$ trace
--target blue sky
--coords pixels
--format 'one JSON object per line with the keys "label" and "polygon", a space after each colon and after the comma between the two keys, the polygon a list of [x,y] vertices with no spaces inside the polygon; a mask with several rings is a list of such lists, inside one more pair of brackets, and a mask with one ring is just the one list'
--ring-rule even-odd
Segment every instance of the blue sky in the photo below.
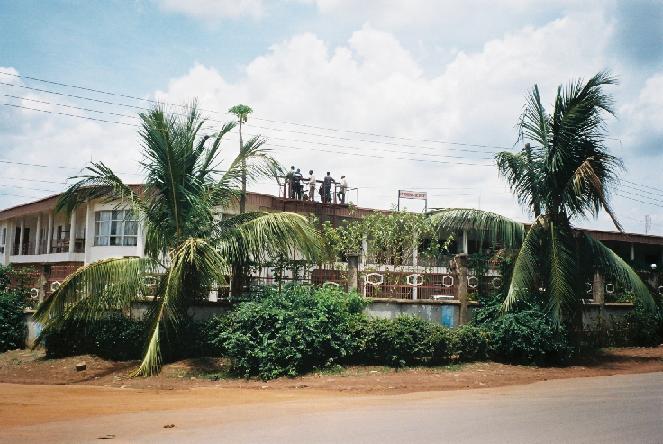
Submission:
{"label": "blue sky", "polygon": [[[589,77],[600,69],[611,69],[622,82],[610,91],[615,95],[618,118],[609,121],[610,145],[629,168],[613,202],[627,229],[643,232],[645,214],[652,216],[652,231],[663,235],[663,190],[659,169],[663,162],[663,2],[651,0],[613,1],[554,0],[543,2],[512,0],[450,2],[438,1],[260,0],[0,1],[0,70],[15,76],[0,76],[3,103],[108,119],[106,112],[133,113],[148,103],[32,81],[15,75],[25,75],[124,94],[182,104],[196,98],[216,121],[229,118],[223,111],[237,102],[251,103],[256,112],[248,130],[266,136],[282,163],[347,175],[351,183],[360,186],[359,204],[388,208],[398,188],[427,188],[433,206],[479,206],[526,220],[528,216],[517,206],[492,168],[480,166],[495,150],[458,151],[459,145],[423,141],[457,141],[483,145],[510,146],[515,142],[515,125],[526,91],[537,82],[550,103],[557,85],[576,77]],[[59,183],[91,159],[105,161],[136,182],[139,151],[134,128],[4,106],[0,108],[0,160],[58,166],[67,168],[42,168],[7,164],[0,186],[0,207],[16,204],[59,189]],[[66,94],[115,101],[119,106],[32,90],[24,86]],[[584,226],[610,228],[608,219],[577,221]],[[254,184],[256,190],[275,193],[274,184]],[[349,130],[402,138],[396,139],[358,134]],[[40,187],[27,180],[45,180]],[[228,158],[235,146],[230,139]],[[133,120],[118,117],[125,125]]]}

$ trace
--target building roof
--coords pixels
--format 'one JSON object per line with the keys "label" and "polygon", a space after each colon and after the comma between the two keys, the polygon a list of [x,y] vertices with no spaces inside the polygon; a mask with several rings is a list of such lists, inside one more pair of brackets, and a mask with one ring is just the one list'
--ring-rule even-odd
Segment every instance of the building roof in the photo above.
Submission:
{"label": "building roof", "polygon": [[[316,202],[294,200],[263,193],[247,192],[247,201],[253,201],[256,208],[262,211],[288,211],[302,213],[310,213],[322,218],[350,218],[360,218],[375,212],[388,212],[387,210],[383,210],[335,204],[323,204]],[[663,246],[663,236],[635,233],[627,233],[615,231],[578,228],[598,240],[628,242]],[[55,194],[35,201],[17,205],[0,211],[0,220],[3,220],[33,213],[47,211],[53,208],[61,194]],[[138,184],[130,184],[137,192],[141,191],[142,185]]]}

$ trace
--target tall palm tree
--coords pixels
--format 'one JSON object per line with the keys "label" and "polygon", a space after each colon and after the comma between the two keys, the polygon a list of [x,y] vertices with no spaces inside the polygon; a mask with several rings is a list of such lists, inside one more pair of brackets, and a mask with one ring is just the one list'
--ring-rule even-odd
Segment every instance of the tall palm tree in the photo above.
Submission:
{"label": "tall palm tree", "polygon": [[[239,104],[230,108],[227,112],[236,115],[239,127],[239,137],[240,151],[243,147],[242,125],[247,122],[249,114],[253,112],[252,108],[243,104]],[[241,187],[241,192],[239,206],[240,213],[245,213],[246,197],[247,174],[245,170],[246,166],[244,161],[242,164]]]}
{"label": "tall palm tree", "polygon": [[584,283],[595,271],[631,290],[638,297],[650,303],[652,299],[646,286],[632,268],[613,251],[584,232],[573,230],[572,220],[597,217],[601,210],[605,210],[618,230],[623,231],[609,203],[610,188],[617,180],[617,173],[622,167],[621,161],[609,153],[605,145],[605,114],[613,114],[611,97],[604,92],[604,87],[617,82],[608,72],[600,72],[585,83],[580,79],[558,87],[552,114],[548,114],[542,104],[538,85],[529,93],[519,124],[519,142],[529,141],[519,153],[501,152],[495,156],[499,173],[506,180],[519,203],[529,210],[535,219],[527,230],[524,225],[497,214],[471,209],[446,209],[431,214],[433,222],[446,229],[475,229],[487,234],[494,240],[498,239],[507,247],[520,247],[515,260],[511,281],[502,306],[507,311],[520,299],[537,293],[545,297],[552,314],[559,321],[566,310],[570,311],[584,292]]}
{"label": "tall palm tree", "polygon": [[277,165],[258,138],[250,139],[225,171],[218,170],[221,140],[236,124],[227,123],[213,136],[200,136],[203,120],[194,104],[180,116],[169,114],[160,105],[140,116],[143,125],[140,131],[144,158],[141,164],[145,173],[145,183],[141,192],[127,185],[104,163],[94,163],[86,169],[88,173],[66,191],[58,202],[58,210],[70,212],[83,203],[95,199],[122,203],[117,206],[130,208],[145,228],[144,256],[102,260],[82,267],[64,280],[62,284],[37,310],[36,318],[50,328],[72,320],[92,320],[102,318],[112,311],[129,309],[138,297],[153,301],[149,315],[150,327],[143,359],[135,375],[150,375],[158,372],[163,361],[162,347],[163,335],[177,333],[192,303],[207,299],[211,288],[226,281],[233,263],[265,259],[297,249],[306,257],[315,257],[319,245],[318,234],[305,217],[292,213],[250,212],[218,221],[215,217],[215,208],[228,206],[238,199],[242,175],[247,174],[249,179],[272,174]]}

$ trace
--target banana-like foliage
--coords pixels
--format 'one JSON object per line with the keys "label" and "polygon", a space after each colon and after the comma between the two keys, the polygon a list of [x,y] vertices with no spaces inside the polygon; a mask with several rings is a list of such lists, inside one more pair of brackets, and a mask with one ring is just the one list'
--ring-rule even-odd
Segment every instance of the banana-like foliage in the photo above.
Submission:
{"label": "banana-like foliage", "polygon": [[241,193],[238,189],[244,175],[250,180],[279,175],[280,167],[264,146],[264,140],[257,137],[246,142],[226,170],[219,170],[222,138],[235,127],[234,123],[224,124],[215,134],[200,136],[204,121],[194,103],[185,114],[170,114],[161,105],[141,115],[140,133],[144,157],[141,164],[145,174],[144,185],[140,191],[126,185],[108,166],[94,162],[63,195],[58,203],[58,209],[69,212],[91,200],[118,202],[118,208],[130,208],[144,227],[144,258],[107,259],[84,266],[71,275],[38,309],[36,316],[48,328],[54,328],[69,320],[89,320],[101,318],[114,310],[128,310],[138,297],[153,302],[148,314],[150,327],[143,360],[133,375],[151,375],[158,372],[163,362],[164,335],[177,334],[191,304],[205,298],[213,287],[223,283],[236,263],[245,264],[264,257],[297,253],[309,258],[317,257],[320,240],[317,232],[303,216],[290,213],[247,213],[218,221],[214,216],[215,208],[232,205]]}
{"label": "banana-like foliage", "polygon": [[542,103],[539,89],[536,85],[527,97],[523,113],[519,121],[519,140],[528,142],[520,152],[502,152],[495,155],[498,170],[519,202],[534,216],[535,221],[526,232],[523,225],[492,213],[466,209],[446,209],[431,214],[432,221],[447,230],[472,229],[503,243],[508,248],[521,241],[503,308],[509,311],[521,298],[534,294],[544,294],[552,314],[559,321],[565,311],[572,309],[579,299],[582,280],[595,271],[633,291],[635,295],[649,303],[653,302],[647,287],[628,264],[602,243],[581,232],[579,236],[573,231],[572,220],[596,217],[602,209],[608,213],[617,229],[623,230],[610,205],[610,188],[618,179],[617,173],[622,167],[621,161],[609,153],[604,143],[605,114],[612,114],[612,98],[604,92],[604,87],[617,82],[608,72],[600,72],[586,82],[576,80],[558,88],[553,113],[549,115]]}

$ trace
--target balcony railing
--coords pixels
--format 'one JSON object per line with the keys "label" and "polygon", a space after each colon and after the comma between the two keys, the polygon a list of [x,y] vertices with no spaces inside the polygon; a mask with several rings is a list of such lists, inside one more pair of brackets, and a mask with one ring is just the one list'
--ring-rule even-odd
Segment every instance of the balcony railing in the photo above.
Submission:
{"label": "balcony railing", "polygon": [[[12,255],[24,255],[47,254],[47,241],[43,240],[39,242],[38,251],[35,251],[35,242],[25,242],[21,245],[17,244],[13,244],[12,249]],[[51,244],[51,248],[49,253],[53,254],[56,253],[69,253],[69,240],[53,240]],[[74,253],[85,253],[85,239],[75,239]]]}

